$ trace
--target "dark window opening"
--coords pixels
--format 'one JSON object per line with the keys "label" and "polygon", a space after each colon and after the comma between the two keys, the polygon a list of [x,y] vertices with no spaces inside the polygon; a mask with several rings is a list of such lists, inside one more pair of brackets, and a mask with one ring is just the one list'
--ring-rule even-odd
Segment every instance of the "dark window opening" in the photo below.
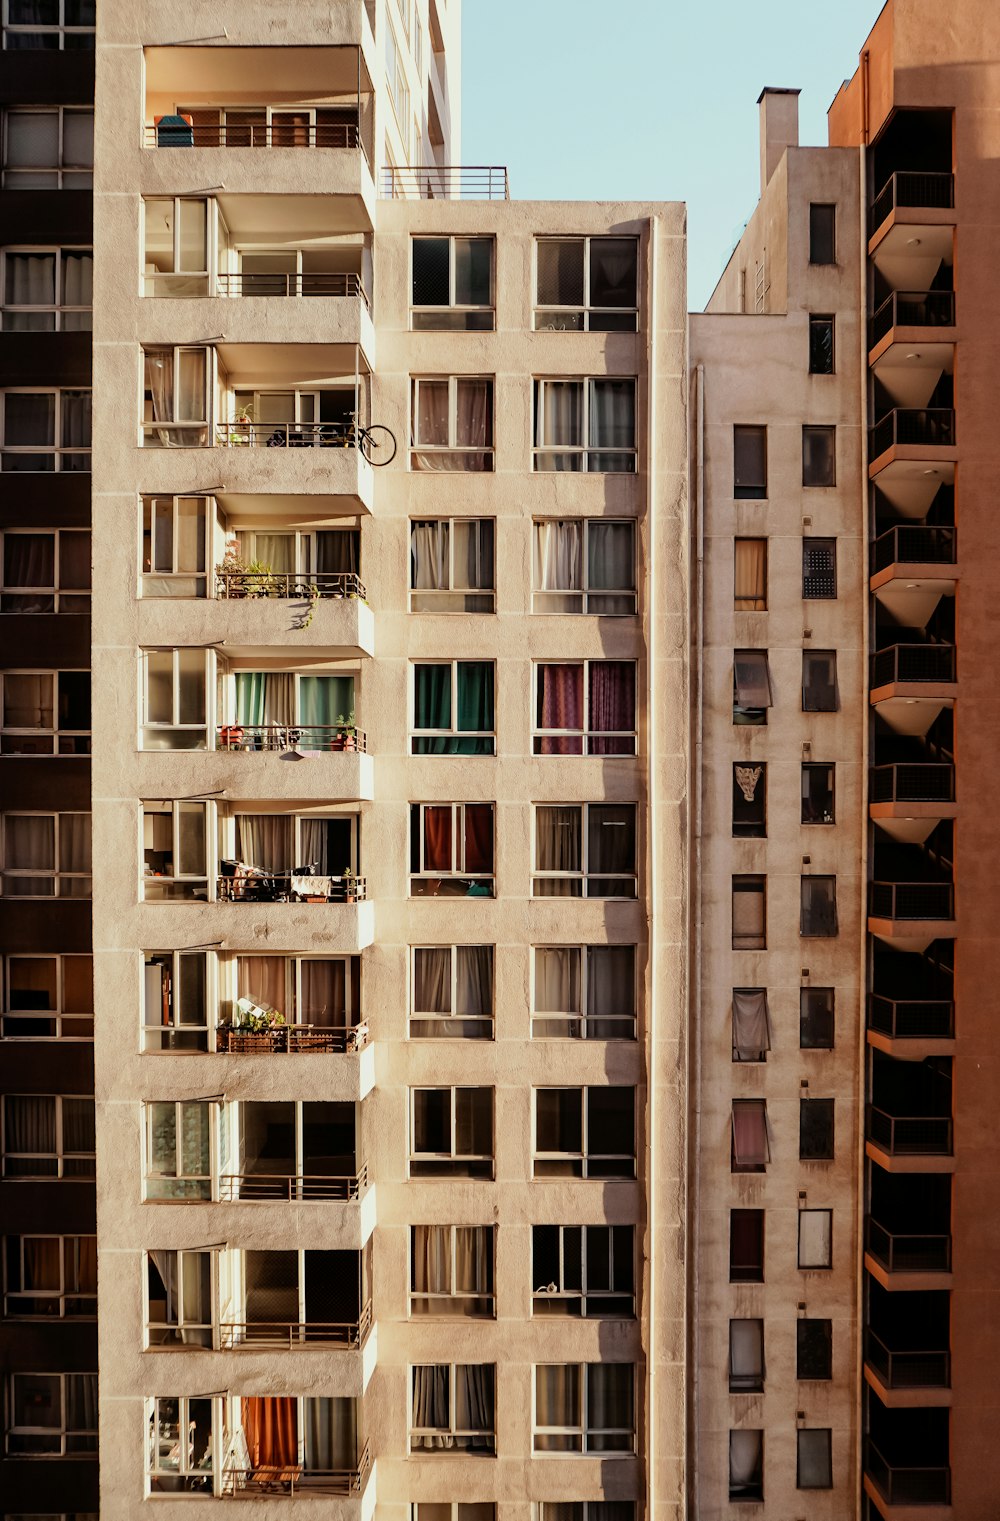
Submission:
{"label": "dark window opening", "polygon": [[800,1380],[828,1380],[832,1378],[832,1321],[828,1319],[798,1319],[797,1324],[797,1364],[796,1377]]}
{"label": "dark window opening", "polygon": [[810,207],[810,216],[809,239],[810,246],[809,263],[819,265],[830,265],[836,262],[835,236],[836,224],[836,208],[834,204],[812,203]]}
{"label": "dark window opening", "polygon": [[734,837],[766,838],[766,764],[733,763],[732,832]]}
{"label": "dark window opening", "polygon": [[764,1276],[765,1211],[761,1209],[738,1209],[730,1209],[730,1261],[729,1276],[730,1282],[764,1282]]}
{"label": "dark window opening", "polygon": [[836,430],[834,426],[802,426],[802,483],[804,487],[833,487],[836,483],[835,456]]}
{"label": "dark window opening", "polygon": [[799,1150],[800,1160],[832,1160],[834,1156],[834,1100],[830,1098],[800,1099]]}
{"label": "dark window opening", "polygon": [[834,317],[811,315],[809,319],[809,372],[813,374],[834,374]]}
{"label": "dark window opening", "polygon": [[738,499],[765,499],[767,494],[767,431],[764,425],[735,425],[734,430],[734,497]]}
{"label": "dark window opening", "polygon": [[826,650],[803,650],[802,685],[802,712],[835,712],[839,710],[839,696],[837,684],[837,666],[836,651]]}
{"label": "dark window opening", "polygon": [[805,537],[802,543],[802,595],[804,599],[816,600],[823,599],[835,599],[837,595],[837,571],[836,540],[831,538]]}
{"label": "dark window opening", "polygon": [[833,987],[800,988],[800,1049],[834,1049],[834,1021],[835,995]]}
{"label": "dark window opening", "polygon": [[835,937],[838,933],[836,894],[836,877],[831,875],[817,876],[811,875],[800,877],[800,935],[804,937],[821,938]]}
{"label": "dark window opening", "polygon": [[826,763],[803,763],[801,769],[801,823],[806,824],[817,824],[832,825],[835,821],[835,765]]}

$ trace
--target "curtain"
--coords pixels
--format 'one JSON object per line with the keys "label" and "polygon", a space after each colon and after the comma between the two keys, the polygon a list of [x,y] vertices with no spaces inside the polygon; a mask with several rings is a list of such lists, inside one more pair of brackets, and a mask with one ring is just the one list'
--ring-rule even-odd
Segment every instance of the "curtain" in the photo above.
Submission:
{"label": "curtain", "polygon": [[358,574],[360,567],[360,535],[357,530],[318,531],[316,538],[316,572],[322,574]]}
{"label": "curtain", "polygon": [[[540,383],[540,396],[536,406],[535,445],[540,448],[579,448],[583,443],[583,381],[545,381]],[[565,455],[558,468],[579,468],[579,461]],[[543,468],[557,468],[555,461],[548,461]]]}
{"label": "curtain", "polygon": [[[449,729],[451,725],[451,666],[447,664],[428,664],[414,666],[414,728],[420,730]],[[413,740],[415,753],[426,754],[454,753],[451,747],[455,742],[445,734]]]}
{"label": "curtain", "polygon": [[298,687],[298,711],[295,724],[304,730],[300,744],[305,748],[326,749],[331,736],[324,732],[338,723],[352,721],[355,711],[355,678],[351,676],[300,676]]}
{"label": "curtain", "polygon": [[493,1011],[493,957],[492,946],[469,945],[456,947],[456,1012],[463,1015],[490,1016]]}
{"label": "curtain", "polygon": [[536,740],[536,753],[544,755],[578,755],[582,754],[583,702],[583,666],[579,664],[561,664],[557,665],[540,665],[537,669],[536,723],[539,730],[575,730],[575,734],[545,735]]}
{"label": "curtain", "polygon": [[66,1425],[69,1432],[96,1432],[98,1424],[98,1385],[96,1373],[79,1373],[65,1375],[66,1405]]}
{"label": "curtain", "polygon": [[414,1013],[451,1013],[451,962],[452,952],[451,947],[421,947],[415,951],[414,966]]}
{"label": "curtain", "polygon": [[635,887],[621,881],[598,881],[602,874],[626,875],[636,873],[635,807],[630,805],[591,805],[588,818],[588,895],[593,896],[634,896]]}
{"label": "curtain", "polygon": [[633,524],[626,522],[608,523],[592,520],[588,523],[587,542],[588,578],[588,610],[593,613],[614,614],[628,614],[635,610],[635,557]]}
{"label": "curtain", "polygon": [[[93,255],[86,253],[76,253],[64,252],[62,256],[62,302],[64,306],[87,308],[92,307],[93,267]],[[63,313],[63,328],[76,327],[77,319]],[[90,327],[89,319],[80,325]]]}
{"label": "curtain", "polygon": [[270,1466],[283,1467],[296,1464],[298,1459],[297,1420],[296,1398],[272,1397],[263,1398],[245,1397],[241,1399],[241,1416],[251,1467]]}
{"label": "curtain", "polygon": [[38,1290],[58,1290],[60,1283],[60,1240],[53,1237],[24,1237],[22,1250],[23,1272],[21,1287],[23,1291]]}
{"label": "curtain", "polygon": [[280,875],[290,873],[292,865],[293,822],[291,818],[275,815],[237,815],[235,817],[235,846],[237,859],[245,863]]}
{"label": "curtain", "polygon": [[[55,254],[41,255],[8,253],[6,260],[6,286],[4,300],[7,308],[29,306],[53,308],[55,304]],[[55,326],[55,312],[22,312],[7,310],[4,315],[4,328],[8,330],[53,330]],[[8,47],[12,39],[8,36]]]}
{"label": "curtain", "polygon": [[357,869],[351,837],[351,819],[345,816],[334,818],[301,818],[299,822],[300,842],[303,862],[316,865],[317,875],[340,877],[347,867]]}
{"label": "curtain", "polygon": [[357,1402],[354,1398],[311,1397],[303,1399],[304,1465],[307,1473],[330,1472],[356,1472],[359,1460],[359,1442]]}
{"label": "curtain", "polygon": [[460,1365],[455,1367],[455,1412],[456,1426],[459,1431],[474,1434],[456,1437],[455,1445],[466,1450],[492,1450],[495,1430],[495,1370],[492,1364]]}
{"label": "curtain", "polygon": [[577,947],[546,946],[535,949],[535,975],[534,1008],[537,1013],[579,1014],[581,1010],[582,992],[581,950]]}
{"label": "curtain", "polygon": [[[151,395],[153,422],[165,422],[173,420],[174,374],[174,358],[172,350],[146,350],[144,357],[145,388]],[[156,430],[155,435],[161,445],[170,446],[173,440],[170,428]]]}
{"label": "curtain", "polygon": [[466,804],[464,808],[464,872],[473,875],[493,875],[493,809],[491,804]]}
{"label": "curtain", "polygon": [[178,1253],[174,1250],[150,1250],[148,1254],[161,1280],[165,1293],[165,1301],[164,1323],[169,1326],[176,1326],[178,1318]]}
{"label": "curtain", "polygon": [[759,1062],[763,1060],[767,1051],[771,1049],[771,1029],[767,993],[765,989],[734,989],[732,996],[732,1041],[733,1061]]}
{"label": "curtain", "polygon": [[[450,1295],[452,1291],[451,1276],[451,1255],[450,1228],[446,1226],[412,1225],[411,1260],[412,1288],[414,1294],[431,1295]],[[427,1313],[441,1313],[437,1307],[424,1305],[422,1309]]]}
{"label": "curtain", "polygon": [[588,1408],[588,1423],[585,1439],[586,1451],[593,1452],[631,1450],[634,1427],[634,1377],[632,1365],[626,1363],[600,1362],[587,1364]]}
{"label": "curtain", "polygon": [[481,732],[482,738],[455,738],[451,754],[492,754],[494,746],[492,735],[494,724],[494,669],[492,663],[481,661],[459,662],[457,670],[457,729],[463,732]]}
{"label": "curtain", "polygon": [[449,1416],[450,1370],[448,1365],[423,1365],[413,1367],[413,1392],[411,1426],[414,1433],[411,1437],[411,1450],[440,1450],[454,1445],[454,1440],[449,1434]]}
{"label": "curtain", "polygon": [[731,1430],[729,1434],[729,1447],[730,1489],[735,1492],[753,1486],[759,1479],[762,1464],[763,1432],[759,1430]]}
{"label": "curtain", "polygon": [[748,1170],[761,1168],[771,1161],[767,1133],[766,1104],[760,1100],[732,1101],[732,1147],[733,1163],[736,1170]]}
{"label": "curtain", "polygon": [[447,590],[449,585],[449,524],[447,520],[427,522],[414,522],[411,528],[411,589]]}
{"label": "curtain", "polygon": [[807,1210],[799,1210],[798,1223],[798,1264],[800,1268],[828,1268],[831,1262],[832,1216],[831,1210]]}
{"label": "curtain", "polygon": [[[492,382],[487,379],[458,379],[456,386],[457,413],[456,418],[456,445],[466,448],[488,448],[492,446]],[[485,469],[485,460],[474,463],[466,463],[464,468]],[[477,460],[478,456],[470,456],[467,460]]]}
{"label": "curtain", "polygon": [[[536,1451],[582,1451],[582,1438],[571,1434],[579,1429],[582,1417],[581,1367],[577,1364],[537,1364],[535,1370],[535,1417],[538,1430],[534,1445]],[[542,1428],[567,1428],[563,1431],[545,1432]]]}
{"label": "curtain", "polygon": [[39,589],[20,595],[4,595],[2,611],[29,613],[52,612],[54,605],[53,593],[47,589],[55,586],[54,536],[50,534],[9,534],[4,535],[3,585],[8,588],[34,588]]}
{"label": "curtain", "polygon": [[268,726],[290,726],[294,721],[294,674],[283,672],[251,672],[235,673],[236,724],[250,728],[258,728]]}
{"label": "curtain", "polygon": [[[92,438],[92,396],[90,391],[63,391],[60,398],[61,420],[61,444],[64,449],[90,449]],[[85,470],[90,468],[89,454],[63,455],[63,468]]]}
{"label": "curtain", "polygon": [[[635,384],[633,380],[615,379],[596,379],[589,382],[589,441],[591,448],[630,450],[635,448]],[[606,470],[632,468],[632,462],[604,456],[591,463],[591,467]]]}
{"label": "curtain", "polygon": [[[91,868],[91,819],[89,814],[77,813],[65,813],[60,815],[59,840],[59,870],[63,872],[89,872]],[[64,884],[61,890],[64,896],[89,895],[89,882]]]}
{"label": "curtain", "polygon": [[[5,1133],[4,1149],[6,1153],[17,1153],[54,1158],[56,1153],[56,1100],[50,1096],[8,1095],[4,1103]],[[8,1154],[7,1173],[21,1170],[20,1164],[11,1168],[11,1160]],[[54,1170],[56,1164],[52,1163],[46,1170]]]}
{"label": "curtain", "polygon": [[732,894],[732,949],[764,949],[766,936],[765,919],[765,897],[763,891],[738,889],[734,880]]}
{"label": "curtain", "polygon": [[476,1303],[470,1307],[470,1313],[486,1313],[490,1307],[487,1301],[492,1294],[492,1262],[493,1228],[489,1226],[457,1226],[455,1230],[455,1288],[458,1292],[475,1296]]}
{"label": "curtain", "polygon": [[737,706],[746,709],[763,709],[772,706],[772,696],[767,652],[758,650],[742,650],[734,653],[734,700]]}
{"label": "curtain", "polygon": [[3,726],[10,728],[33,729],[51,729],[53,725],[53,690],[52,673],[42,673],[6,674],[3,687]]}
{"label": "curtain", "polygon": [[731,1388],[751,1389],[762,1382],[764,1377],[764,1356],[763,1321],[755,1319],[730,1319],[730,1380]]}
{"label": "curtain", "polygon": [[[567,872],[580,873],[582,869],[582,810],[577,806],[544,805],[536,808],[536,871],[541,872]],[[580,895],[580,883],[571,879],[545,878],[535,880],[534,891],[536,896]]]}
{"label": "curtain", "polygon": [[582,568],[583,524],[577,520],[535,522],[533,533],[533,570],[535,591],[542,593],[560,593],[564,595],[546,597],[545,608],[555,612],[574,612],[582,610]]}
{"label": "curtain", "polygon": [[766,611],[766,557],[767,543],[765,539],[744,539],[735,539],[734,552],[734,608],[738,611]]}
{"label": "curtain", "polygon": [[76,1238],[78,1250],[77,1277],[76,1287],[80,1293],[97,1293],[97,1253],[96,1236],[82,1236]]}
{"label": "curtain", "polygon": [[587,1034],[593,1040],[634,1035],[635,1004],[635,959],[633,946],[595,946],[587,949]]}
{"label": "curtain", "polygon": [[424,869],[428,871],[438,871],[450,875],[453,870],[453,811],[448,805],[432,805],[424,808],[422,816],[424,855]]}
{"label": "curtain", "polygon": [[[635,753],[635,682],[636,672],[634,663],[619,661],[593,661],[589,668],[589,698],[588,753],[595,755],[629,755]],[[620,737],[614,737],[614,731],[624,731]]]}
{"label": "curtain", "polygon": [[291,1012],[287,1006],[286,960],[280,956],[238,956],[237,961],[237,987],[238,997],[249,997],[259,1006],[273,1008],[290,1018]]}
{"label": "curtain", "polygon": [[[298,1022],[342,1029],[348,1025],[347,1002],[347,967],[343,960],[306,960],[300,963],[301,1002],[298,1011]],[[357,1022],[357,1010],[353,1010],[353,1022]]]}
{"label": "curtain", "polygon": [[281,574],[295,572],[295,538],[293,534],[277,534],[257,532],[254,537],[255,549],[254,558],[272,571]]}

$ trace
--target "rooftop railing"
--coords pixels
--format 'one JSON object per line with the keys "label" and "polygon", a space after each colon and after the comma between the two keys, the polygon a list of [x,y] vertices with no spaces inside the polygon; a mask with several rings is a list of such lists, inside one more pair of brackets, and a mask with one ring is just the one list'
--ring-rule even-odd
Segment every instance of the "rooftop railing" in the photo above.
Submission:
{"label": "rooftop railing", "polygon": [[955,322],[955,293],[951,291],[896,291],[889,295],[876,310],[869,322],[869,347],[872,348],[895,327],[907,327],[928,328],[953,326]]}
{"label": "rooftop railing", "polygon": [[869,884],[869,912],[873,917],[896,920],[952,920],[954,916],[954,885],[949,882],[886,882],[874,881]]}
{"label": "rooftop railing", "polygon": [[956,680],[955,646],[948,644],[915,643],[893,645],[874,654],[872,661],[871,685],[873,689],[892,684],[905,683],[950,684]]}
{"label": "rooftop railing", "polygon": [[383,170],[381,193],[385,199],[510,200],[507,166],[431,166],[415,167],[390,165]]}
{"label": "rooftop railing", "polygon": [[950,1039],[954,1037],[954,1002],[949,1000],[892,999],[880,994],[871,994],[868,1007],[868,1028],[890,1039]]}
{"label": "rooftop railing", "polygon": [[225,1202],[356,1202],[368,1186],[367,1164],[363,1164],[356,1174],[297,1174],[291,1171],[284,1173],[227,1174],[220,1177],[220,1201]]}
{"label": "rooftop railing", "polygon": [[869,432],[869,459],[874,460],[893,446],[930,447],[952,447],[956,443],[955,412],[954,408],[929,407],[925,408],[894,408],[882,417]]}
{"label": "rooftop railing", "polygon": [[[864,1468],[870,1480],[890,1505],[903,1505],[951,1504],[951,1481],[950,1468],[945,1465],[931,1466],[904,1465],[887,1460],[869,1437],[865,1443]],[[920,1448],[915,1448],[915,1456]]]}
{"label": "rooftop railing", "polygon": [[219,296],[234,297],[321,297],[362,300],[367,307],[370,302],[359,275],[350,273],[318,272],[301,273],[244,272],[217,275],[217,288]]}
{"label": "rooftop railing", "polygon": [[950,1116],[894,1116],[874,1106],[869,1106],[867,1112],[867,1138],[889,1154],[896,1156],[952,1156],[953,1123]]}
{"label": "rooftop railing", "polygon": [[931,1272],[951,1272],[951,1238],[949,1234],[907,1234],[891,1232],[869,1216],[865,1222],[866,1251],[890,1273]]}
{"label": "rooftop railing", "polygon": [[949,173],[929,173],[909,171],[900,171],[893,174],[874,198],[869,213],[869,236],[873,235],[896,208],[952,209],[954,205],[954,176]]}
{"label": "rooftop railing", "polygon": [[955,565],[957,556],[957,529],[950,525],[898,525],[879,536],[872,545],[872,572],[876,573],[894,564],[918,564]]}

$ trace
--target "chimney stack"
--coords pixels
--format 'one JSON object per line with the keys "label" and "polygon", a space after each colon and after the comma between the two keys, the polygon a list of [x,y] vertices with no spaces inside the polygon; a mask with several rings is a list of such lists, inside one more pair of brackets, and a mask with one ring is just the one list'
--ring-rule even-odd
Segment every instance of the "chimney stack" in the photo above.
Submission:
{"label": "chimney stack", "polygon": [[761,195],[766,188],[786,148],[798,146],[798,97],[801,90],[766,87],[757,100],[760,110],[760,155]]}

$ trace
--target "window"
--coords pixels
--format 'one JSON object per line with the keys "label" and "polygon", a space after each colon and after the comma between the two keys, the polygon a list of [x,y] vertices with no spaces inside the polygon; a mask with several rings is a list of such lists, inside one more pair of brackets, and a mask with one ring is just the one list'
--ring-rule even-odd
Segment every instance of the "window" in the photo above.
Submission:
{"label": "window", "polygon": [[532,1313],[537,1316],[560,1315],[588,1318],[632,1318],[635,1310],[634,1277],[634,1226],[537,1225],[532,1226]]}
{"label": "window", "polygon": [[729,1433],[729,1501],[743,1501],[762,1502],[764,1497],[763,1480],[763,1450],[764,1432],[758,1429],[731,1429]]}
{"label": "window", "polygon": [[762,875],[743,875],[732,876],[732,950],[766,950],[766,877]]}
{"label": "window", "polygon": [[734,1062],[764,1062],[771,1047],[771,1027],[767,991],[762,988],[735,988],[732,994],[732,1058]]}
{"label": "window", "polygon": [[385,27],[386,73],[390,98],[392,102],[397,124],[405,145],[407,128],[409,120],[409,89],[407,84],[404,59],[391,24],[386,20]]}
{"label": "window", "polygon": [[801,823],[806,824],[817,824],[832,825],[835,821],[834,795],[835,791],[835,765],[826,763],[803,763],[801,767]]}
{"label": "window", "polygon": [[799,1209],[798,1214],[798,1268],[803,1269],[828,1269],[832,1267],[832,1209]]}
{"label": "window", "polygon": [[809,315],[809,372],[813,374],[833,374],[835,369],[834,320],[833,316]]}
{"label": "window", "polygon": [[634,1365],[624,1363],[600,1362],[575,1364],[540,1364],[535,1366],[533,1424],[533,1449],[535,1453],[618,1454],[632,1454],[635,1448]]}
{"label": "window", "polygon": [[535,805],[535,846],[532,891],[534,897],[561,896],[632,899],[636,896],[637,867],[636,808],[634,804],[612,805],[586,804],[547,805]]}
{"label": "window", "polygon": [[[9,189],[92,189],[94,109],[80,109],[73,107],[51,107],[45,109],[11,108],[6,111],[3,171],[3,187]],[[5,45],[10,46],[5,32]]]}
{"label": "window", "polygon": [[763,1209],[748,1209],[736,1208],[729,1211],[730,1233],[730,1259],[729,1282],[764,1282],[764,1247],[765,1213]]}
{"label": "window", "polygon": [[2,579],[0,583],[0,613],[34,614],[39,613],[90,613],[91,543],[89,532],[64,529],[40,532],[8,530],[2,534]]}
{"label": "window", "polygon": [[731,1173],[763,1173],[771,1160],[766,1105],[764,1099],[733,1099],[732,1104],[731,1133]]}
{"label": "window", "polygon": [[493,1317],[495,1313],[494,1281],[495,1231],[494,1226],[410,1225],[410,1289],[409,1304],[411,1316],[456,1317]]}
{"label": "window", "polygon": [[534,329],[549,331],[637,331],[637,286],[638,242],[633,238],[595,237],[539,238],[535,244],[536,274]]}
{"label": "window", "polygon": [[207,700],[209,673],[214,667],[214,652],[196,647],[142,651],[143,685],[143,701],[141,747],[144,751],[159,750],[203,750],[207,748]]}
{"label": "window", "polygon": [[[363,877],[358,880],[360,814],[346,810],[328,815],[281,813],[236,813],[220,820],[218,896],[222,901],[241,903],[286,902],[299,898],[353,903],[365,897],[366,887]],[[193,896],[186,885],[180,895]]]}
{"label": "window", "polygon": [[143,295],[159,297],[200,297],[209,295],[209,204],[206,199],[168,198],[151,198],[143,200],[144,262]]}
{"label": "window", "polygon": [[734,499],[765,499],[767,495],[767,428],[762,425],[734,425]]}
{"label": "window", "polygon": [[175,1398],[155,1398],[148,1402],[148,1486],[152,1493],[168,1492],[180,1496],[191,1493],[213,1494],[213,1474],[216,1468],[215,1451],[219,1436],[215,1423],[214,1401],[211,1397]]}
{"label": "window", "polygon": [[495,607],[494,543],[495,524],[493,519],[456,519],[412,520],[410,530],[410,609],[414,612],[493,612]]}
{"label": "window", "polygon": [[729,1319],[729,1393],[762,1393],[764,1389],[765,1372],[764,1355],[764,1322],[760,1319]]}
{"label": "window", "polygon": [[145,597],[204,597],[207,593],[207,497],[165,497],[142,498],[141,595]]}
{"label": "window", "polygon": [[77,1457],[97,1454],[97,1420],[98,1402],[96,1373],[15,1373],[9,1374],[7,1412],[6,1451],[10,1457]]}
{"label": "window", "polygon": [[635,1177],[635,1089],[624,1086],[581,1088],[539,1088],[535,1090],[533,1177],[620,1178]]}
{"label": "window", "polygon": [[765,838],[767,833],[766,822],[766,764],[733,763],[732,818],[732,833],[734,837]]}
{"label": "window", "polygon": [[145,1127],[146,1153],[144,1175],[144,1197],[150,1200],[209,1200],[212,1196],[211,1143],[213,1111],[222,1107],[214,1101],[194,1100],[187,1102],[148,1102],[145,1106]]}
{"label": "window", "polygon": [[411,738],[411,753],[418,755],[491,755],[495,754],[494,683],[495,668],[491,661],[456,661],[413,665],[413,732]]}
{"label": "window", "polygon": [[[206,1106],[217,1110],[218,1193],[226,1201],[358,1201],[367,1187],[367,1165],[358,1154],[359,1135],[357,1105],[348,1101],[266,1101],[239,1101],[237,1124],[231,1123],[231,1109],[206,1101]],[[211,1179],[203,1180],[195,1169],[204,1160],[201,1148],[202,1121],[192,1130],[190,1173],[177,1180],[189,1186],[181,1197],[209,1198]],[[166,1188],[177,1189],[173,1174],[166,1173]]]}
{"label": "window", "polygon": [[207,1250],[158,1250],[145,1253],[146,1289],[146,1337],[148,1347],[213,1347],[213,1293],[212,1252]]}
{"label": "window", "polygon": [[833,204],[811,203],[810,208],[809,239],[809,263],[820,265],[830,265],[836,263],[835,242],[835,226],[836,208]]}
{"label": "window", "polygon": [[839,695],[837,681],[837,651],[804,649],[802,659],[802,712],[834,712],[839,710]]}
{"label": "window", "polygon": [[29,898],[89,898],[91,894],[91,817],[89,813],[40,814],[30,813],[9,813],[1,816],[3,852],[0,878],[3,896]]}
{"label": "window", "polygon": [[87,390],[9,390],[0,394],[0,468],[5,472],[51,472],[56,471],[89,472],[91,467],[91,392]]}
{"label": "window", "polygon": [[31,1235],[7,1237],[5,1243],[4,1313],[9,1318],[96,1318],[96,1236]]}
{"label": "window", "polygon": [[493,1502],[447,1501],[427,1501],[423,1502],[412,1502],[410,1508],[410,1521],[496,1521],[496,1506]]}
{"label": "window", "polygon": [[419,14],[414,10],[413,23],[413,55],[418,75],[422,75],[423,67],[423,28]]}
{"label": "window", "polygon": [[797,1361],[796,1376],[798,1380],[809,1381],[828,1380],[832,1378],[832,1321],[828,1319],[814,1319],[800,1318],[797,1322]]}
{"label": "window", "polygon": [[208,1050],[208,956],[204,951],[152,951],[145,954],[143,973],[143,1049],[147,1051],[188,1050]]}
{"label": "window", "polygon": [[833,988],[804,988],[800,988],[800,1049],[834,1049],[834,1024],[835,992]]}
{"label": "window", "polygon": [[835,452],[836,430],[834,426],[802,426],[802,487],[832,487],[836,484],[835,469]]}
{"label": "window", "polygon": [[834,1100],[830,1098],[800,1098],[799,1135],[799,1160],[834,1160]]}
{"label": "window", "polygon": [[803,543],[802,594],[804,599],[835,599],[837,595],[837,571],[836,540],[831,538],[805,537]]}
{"label": "window", "polygon": [[0,702],[0,753],[7,755],[89,755],[91,748],[90,671],[6,671],[0,678],[1,697]]}
{"label": "window", "polygon": [[412,1394],[409,1445],[410,1452],[459,1453],[495,1453],[495,1400],[496,1366],[491,1364],[441,1364],[414,1366],[411,1370]]}
{"label": "window", "polygon": [[831,1428],[821,1429],[798,1429],[797,1434],[797,1489],[832,1489],[832,1455],[831,1451],[832,1435]]}
{"label": "window", "polygon": [[537,379],[534,384],[534,431],[533,470],[540,471],[584,471],[592,473],[636,473],[636,379],[603,377],[588,379]]}
{"label": "window", "polygon": [[37,1180],[95,1178],[95,1103],[93,1097],[6,1094],[3,1099],[3,1178],[8,1179],[26,1179]]}
{"label": "window", "polygon": [[800,935],[804,937],[832,937],[837,935],[836,876],[801,876],[800,881]]}
{"label": "window", "polygon": [[762,726],[767,724],[767,709],[773,705],[773,700],[767,651],[752,649],[734,650],[733,724],[741,726]]}
{"label": "window", "polygon": [[493,284],[494,239],[487,237],[442,236],[412,238],[411,326],[413,330],[492,331],[495,324]]}
{"label": "window", "polygon": [[535,699],[533,748],[536,755],[634,755],[636,751],[636,664],[631,661],[592,660],[573,663],[535,664]]}
{"label": "window", "polygon": [[207,805],[203,801],[147,801],[142,804],[143,901],[158,902],[198,899],[208,900]]}
{"label": "window", "polygon": [[7,50],[41,49],[52,50],[93,50],[95,45],[95,0],[10,0],[5,0],[3,11],[3,47]]}
{"label": "window", "polygon": [[93,250],[82,248],[6,248],[0,255],[2,262],[2,327],[4,331],[51,331],[90,330],[92,325]]}
{"label": "window", "polygon": [[211,351],[204,346],[176,347],[143,350],[144,380],[141,444],[145,447],[191,447],[204,446],[211,443],[209,391],[209,378],[213,369]]}
{"label": "window", "polygon": [[93,1039],[93,969],[91,955],[25,955],[13,954],[6,957],[2,1029],[3,1038],[50,1039]]}
{"label": "window", "polygon": [[583,1501],[536,1502],[532,1508],[532,1521],[636,1521],[636,1502],[623,1500],[605,1501]]}
{"label": "window", "polygon": [[410,896],[447,896],[492,897],[494,892],[494,807],[492,803],[414,804],[410,807]]}
{"label": "window", "polygon": [[[319,1051],[340,1052],[360,1050],[368,1040],[368,1025],[361,1017],[361,956],[291,956],[272,954],[229,957],[218,967],[223,987],[223,1021],[216,1033],[215,1049],[236,1051],[260,1049],[259,1037],[253,1032],[254,1010],[273,1010],[284,1018],[285,1024],[272,1029],[270,1049],[297,1052]],[[172,1048],[195,1045],[199,1032],[176,1031],[170,1043]],[[189,1014],[198,1022],[202,992],[200,981],[195,987],[198,1001]],[[159,991],[154,980],[151,994],[155,1000]]]}
{"label": "window", "polygon": [[734,542],[734,611],[754,612],[767,610],[767,540],[763,538],[736,538]]}
{"label": "window", "polygon": [[409,1032],[411,1038],[461,1038],[492,1039],[494,1024],[494,948],[489,945],[436,945],[414,947],[411,983],[411,1005]]}
{"label": "window", "polygon": [[493,378],[472,376],[414,378],[411,383],[411,470],[488,472],[493,470]]}
{"label": "window", "polygon": [[608,616],[632,615],[637,611],[636,580],[635,526],[631,521],[567,519],[536,521],[533,526],[533,613],[585,614]]}
{"label": "window", "polygon": [[411,1178],[442,1177],[493,1179],[494,1174],[494,1089],[486,1087],[411,1088],[411,1120],[409,1174]]}
{"label": "window", "polygon": [[636,1027],[636,984],[635,947],[631,945],[596,945],[588,946],[536,946],[533,953],[532,1032],[533,1038],[635,1039]]}

